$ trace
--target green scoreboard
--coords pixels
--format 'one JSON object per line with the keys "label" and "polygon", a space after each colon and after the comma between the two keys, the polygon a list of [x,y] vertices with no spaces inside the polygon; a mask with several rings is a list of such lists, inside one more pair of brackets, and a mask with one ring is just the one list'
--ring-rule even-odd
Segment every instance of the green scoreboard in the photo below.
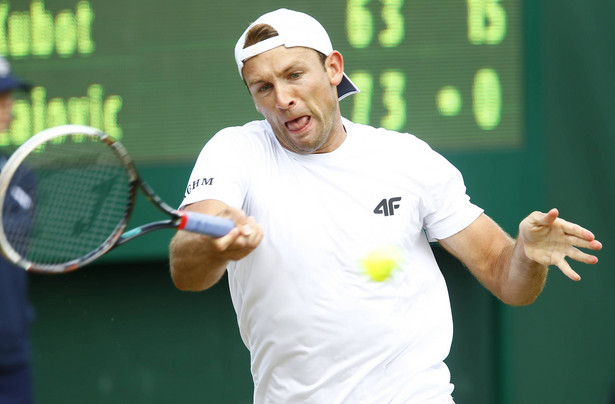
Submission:
{"label": "green scoreboard", "polygon": [[[220,129],[261,118],[238,74],[233,54],[235,43],[245,28],[261,14],[282,7],[303,11],[316,17],[329,32],[334,46],[344,57],[346,72],[362,91],[341,101],[342,114],[351,120],[415,134],[447,157],[463,171],[472,199],[511,229],[521,217],[527,195],[516,166],[531,166],[524,160],[527,147],[523,116],[522,5],[519,0],[294,0],[283,1],[127,0],[0,0],[0,53],[11,62],[14,73],[34,85],[30,93],[16,95],[13,122],[8,132],[0,133],[0,150],[10,152],[32,135],[48,127],[69,123],[98,127],[123,142],[146,181],[173,207],[180,203],[192,165],[205,142]],[[111,253],[110,258],[155,259],[166,257],[170,232],[155,232]],[[161,218],[159,212],[140,201],[129,227]],[[500,192],[492,192],[497,183]]]}
{"label": "green scoreboard", "polygon": [[0,148],[11,149],[44,128],[69,123],[97,126],[123,142],[138,164],[192,164],[203,144],[219,129],[260,118],[236,70],[233,55],[234,43],[247,25],[263,13],[283,6],[309,13],[319,20],[329,32],[334,46],[345,58],[346,71],[362,91],[342,101],[342,115],[355,121],[411,133],[423,139],[442,152],[486,151],[516,148],[523,144],[522,89],[521,3],[517,0],[371,0],[235,1],[229,2],[182,0],[0,0],[0,51],[12,64],[14,73],[33,84],[31,93],[19,96],[14,107],[14,120],[9,131],[0,135]]}

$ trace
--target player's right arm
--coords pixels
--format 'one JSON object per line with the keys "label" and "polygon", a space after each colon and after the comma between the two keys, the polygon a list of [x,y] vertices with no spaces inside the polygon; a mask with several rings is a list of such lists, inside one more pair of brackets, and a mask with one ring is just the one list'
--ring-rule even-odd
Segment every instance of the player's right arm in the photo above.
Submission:
{"label": "player's right arm", "polygon": [[188,291],[201,291],[209,288],[218,282],[222,277],[229,261],[242,259],[256,248],[262,239],[263,233],[262,227],[251,217],[247,217],[241,209],[233,208],[218,200],[205,200],[187,206],[184,210],[196,212],[228,218],[235,222],[236,227],[224,237],[214,238],[185,231],[178,231],[171,241],[170,248],[170,259],[171,275],[174,283],[178,289]]}

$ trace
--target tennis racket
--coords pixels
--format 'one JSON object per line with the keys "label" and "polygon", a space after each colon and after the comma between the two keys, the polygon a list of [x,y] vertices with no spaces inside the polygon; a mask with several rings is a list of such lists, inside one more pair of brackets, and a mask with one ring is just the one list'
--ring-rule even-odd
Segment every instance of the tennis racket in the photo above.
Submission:
{"label": "tennis racket", "polygon": [[[231,220],[192,212],[183,212],[173,209],[161,200],[139,176],[135,167],[125,148],[105,133],[91,127],[78,125],[64,125],[44,130],[32,137],[19,147],[6,162],[0,174],[0,250],[9,261],[27,270],[39,272],[58,273],[70,271],[87,265],[112,249],[151,231],[167,228],[176,228],[219,238],[228,233],[235,225]],[[136,201],[139,188],[150,202],[171,218],[150,223],[125,231]]]}

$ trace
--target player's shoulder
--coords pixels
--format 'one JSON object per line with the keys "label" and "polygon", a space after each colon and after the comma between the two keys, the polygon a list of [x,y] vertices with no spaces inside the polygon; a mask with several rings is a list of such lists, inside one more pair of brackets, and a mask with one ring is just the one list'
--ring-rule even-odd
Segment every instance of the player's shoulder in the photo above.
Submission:
{"label": "player's shoulder", "polygon": [[249,122],[241,126],[234,126],[223,128],[216,133],[209,142],[229,144],[234,147],[250,147],[252,148],[266,145],[270,143],[270,126],[263,120]]}
{"label": "player's shoulder", "polygon": [[266,120],[255,120],[246,123],[242,125],[232,126],[221,129],[218,133],[235,133],[240,134],[257,133],[261,133],[267,130],[269,126]]}
{"label": "player's shoulder", "polygon": [[375,149],[383,148],[388,150],[393,153],[398,152],[408,154],[418,154],[422,155],[426,153],[430,154],[434,152],[430,145],[426,142],[413,134],[388,129],[380,127],[374,127],[369,125],[357,123],[344,119],[344,125],[356,136],[364,143]]}

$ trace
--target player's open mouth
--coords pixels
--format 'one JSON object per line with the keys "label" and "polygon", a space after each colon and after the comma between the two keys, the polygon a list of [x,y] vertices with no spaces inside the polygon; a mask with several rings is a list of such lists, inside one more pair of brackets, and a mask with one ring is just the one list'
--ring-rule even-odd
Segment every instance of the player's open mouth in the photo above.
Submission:
{"label": "player's open mouth", "polygon": [[291,131],[295,132],[300,131],[309,125],[311,118],[308,116],[302,116],[298,118],[293,120],[291,120],[286,122],[285,125],[289,131]]}

